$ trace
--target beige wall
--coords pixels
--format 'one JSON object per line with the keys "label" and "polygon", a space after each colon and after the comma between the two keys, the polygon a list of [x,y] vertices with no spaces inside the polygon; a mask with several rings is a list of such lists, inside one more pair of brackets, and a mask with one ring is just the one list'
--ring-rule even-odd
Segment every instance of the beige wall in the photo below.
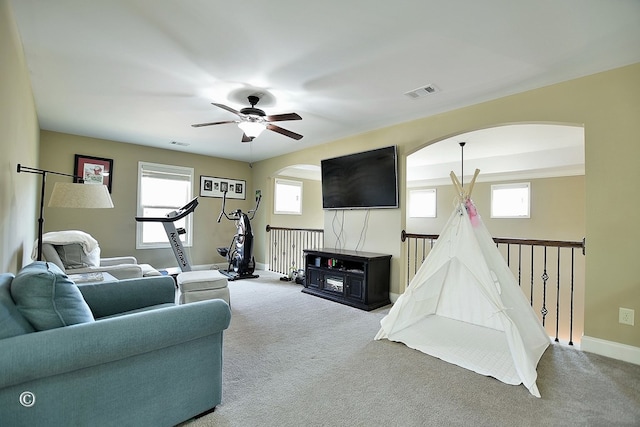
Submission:
{"label": "beige wall", "polygon": [[[640,64],[625,67],[468,107],[332,142],[321,147],[313,147],[288,155],[255,163],[253,170],[254,183],[264,180],[274,172],[289,165],[302,163],[317,164],[329,154],[339,155],[397,143],[401,157],[400,178],[404,183],[406,155],[427,145],[456,134],[503,124],[522,123],[558,123],[584,126],[586,167],[585,190],[585,224],[587,243],[587,272],[585,306],[585,335],[640,347],[639,326],[631,327],[618,324],[618,307],[629,307],[640,313],[640,276],[636,273],[637,253],[635,249],[640,238],[640,227],[634,226],[633,218],[640,207],[640,199],[634,196],[640,176],[637,160],[640,153]],[[377,239],[362,249],[392,253],[395,262],[392,267],[392,292],[399,292],[403,266],[397,260],[402,251],[399,235],[406,222],[404,210],[406,197],[403,189],[401,193],[401,209],[388,211],[372,211],[373,224],[369,230]],[[350,220],[347,224],[349,236],[356,236],[360,224]],[[325,233],[329,234],[331,229],[330,214],[325,214]],[[382,250],[377,244],[385,241],[387,247]]]}
{"label": "beige wall", "polygon": [[[273,194],[275,177],[268,179],[268,183],[262,187],[269,190],[265,196],[264,214],[268,220],[268,225],[276,227],[299,228],[308,228],[323,229],[323,224],[322,197],[320,181],[282,176],[278,176],[278,178],[301,182],[303,186],[302,209],[302,215],[274,214],[274,201]],[[263,195],[265,194],[265,190],[263,190]]]}
{"label": "beige wall", "polygon": [[17,272],[25,263],[29,262],[30,251],[36,234],[37,198],[40,176],[26,173],[17,174],[16,169],[18,163],[37,168],[39,130],[28,71],[23,54],[21,41],[14,21],[10,0],[0,0],[0,153],[0,261],[0,272]]}
{"label": "beige wall", "polygon": [[[514,219],[496,219],[490,217],[491,185],[496,182],[480,182],[475,184],[472,197],[484,222],[493,237],[503,237],[580,241],[585,235],[585,176],[572,176],[568,177],[505,181],[499,183],[520,182],[529,182],[531,194],[531,211],[530,218]],[[437,188],[437,218],[410,218],[407,213],[406,230],[411,233],[439,234],[451,214],[455,193],[453,185],[422,187],[416,188]]]}
{"label": "beige wall", "polygon": [[[75,153],[113,159],[112,196],[115,208],[89,210],[79,209],[45,208],[45,232],[69,229],[80,229],[93,235],[100,243],[103,256],[134,255],[141,262],[149,263],[157,267],[167,267],[178,266],[170,248],[135,250],[136,235],[137,179],[138,162],[142,161],[194,168],[195,176],[194,196],[199,194],[200,175],[231,178],[247,181],[247,200],[230,199],[227,203],[227,211],[239,208],[246,211],[254,207],[254,192],[249,165],[245,163],[179,152],[47,131],[42,131],[40,164],[43,168],[73,174]],[[219,223],[215,222],[221,209],[222,199],[199,197],[199,204],[194,213],[194,246],[187,249],[191,264],[225,263],[224,258],[217,254],[216,247],[227,247],[235,233],[234,222],[224,219]],[[69,181],[69,178],[51,176],[50,181]],[[53,187],[52,183],[47,183],[47,201]]]}

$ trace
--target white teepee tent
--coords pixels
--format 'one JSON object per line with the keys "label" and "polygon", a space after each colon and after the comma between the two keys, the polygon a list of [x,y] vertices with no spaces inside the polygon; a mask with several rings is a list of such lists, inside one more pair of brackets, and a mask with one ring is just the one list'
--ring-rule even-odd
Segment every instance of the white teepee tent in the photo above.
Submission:
{"label": "white teepee tent", "polygon": [[410,347],[481,374],[493,377],[508,384],[524,384],[534,396],[540,397],[536,384],[536,367],[550,340],[477,212],[469,196],[479,170],[465,193],[452,171],[451,176],[459,196],[459,201],[436,243],[404,293],[398,299],[388,314],[381,322],[381,328],[375,338],[401,342]]}

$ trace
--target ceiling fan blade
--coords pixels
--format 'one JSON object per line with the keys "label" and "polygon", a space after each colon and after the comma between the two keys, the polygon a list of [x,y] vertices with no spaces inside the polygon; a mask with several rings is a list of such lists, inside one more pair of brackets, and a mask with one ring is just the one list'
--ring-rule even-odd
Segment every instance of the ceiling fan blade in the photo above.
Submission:
{"label": "ceiling fan blade", "polygon": [[297,140],[300,140],[304,136],[288,130],[287,130],[275,125],[271,124],[267,124],[266,127],[268,129]]}
{"label": "ceiling fan blade", "polygon": [[215,106],[216,106],[232,113],[236,115],[241,116],[240,112],[239,112],[234,109],[223,104],[213,103],[211,104]]}
{"label": "ceiling fan blade", "polygon": [[267,116],[266,115],[265,120],[269,122],[282,121],[297,120],[301,120],[302,118],[296,113],[288,113],[286,114],[280,114]]}
{"label": "ceiling fan blade", "polygon": [[243,131],[242,141],[243,143],[250,142],[254,139],[250,137],[248,137]]}
{"label": "ceiling fan blade", "polygon": [[210,122],[206,123],[196,124],[190,125],[193,127],[201,127],[206,126],[223,124],[234,123],[238,123],[238,121],[220,121],[216,122]]}

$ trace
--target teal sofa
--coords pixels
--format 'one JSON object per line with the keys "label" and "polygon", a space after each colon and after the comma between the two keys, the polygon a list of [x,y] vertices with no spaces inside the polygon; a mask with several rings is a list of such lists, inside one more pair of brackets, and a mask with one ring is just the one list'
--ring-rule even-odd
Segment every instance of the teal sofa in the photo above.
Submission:
{"label": "teal sofa", "polygon": [[107,283],[76,285],[54,264],[35,261],[16,274],[0,273],[0,426],[172,426],[211,410],[221,402],[222,393],[223,331],[228,327],[231,316],[229,306],[222,300],[210,300],[184,305],[174,305],[175,287],[171,276],[130,279]]}

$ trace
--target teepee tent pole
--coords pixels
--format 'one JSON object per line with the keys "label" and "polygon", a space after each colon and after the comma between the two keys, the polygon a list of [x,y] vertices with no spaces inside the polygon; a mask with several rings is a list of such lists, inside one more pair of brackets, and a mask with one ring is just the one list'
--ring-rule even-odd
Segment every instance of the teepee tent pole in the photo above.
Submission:
{"label": "teepee tent pole", "polygon": [[450,177],[455,188],[458,196],[460,200],[464,199],[464,191],[459,180],[453,171],[450,172]]}
{"label": "teepee tent pole", "polygon": [[467,196],[470,197],[477,178],[480,172],[480,170],[479,169],[475,169],[474,175],[469,186]]}

